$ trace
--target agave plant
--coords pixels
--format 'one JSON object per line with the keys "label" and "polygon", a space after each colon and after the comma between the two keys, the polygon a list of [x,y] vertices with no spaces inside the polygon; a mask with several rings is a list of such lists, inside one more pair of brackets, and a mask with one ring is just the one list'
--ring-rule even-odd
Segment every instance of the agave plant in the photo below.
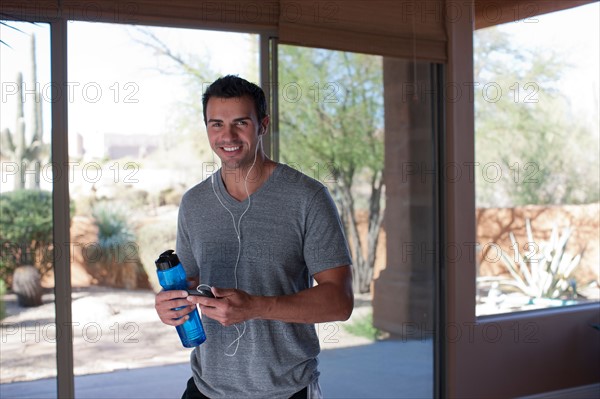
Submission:
{"label": "agave plant", "polygon": [[514,258],[501,249],[501,258],[513,279],[501,279],[500,285],[508,286],[518,289],[531,298],[569,299],[577,296],[575,280],[570,276],[581,261],[582,253],[573,256],[566,252],[567,243],[572,233],[571,227],[566,227],[560,236],[556,224],[553,227],[549,241],[542,242],[538,245],[533,236],[530,220],[526,218],[526,230],[528,242],[526,246],[532,250],[523,255],[512,232],[509,234],[514,252]]}
{"label": "agave plant", "polygon": [[98,244],[104,255],[107,260],[113,260],[117,263],[122,263],[132,256],[132,248],[136,248],[133,244],[135,240],[135,236],[130,226],[125,212],[107,203],[100,203],[95,205],[92,213],[96,221],[98,228]]}

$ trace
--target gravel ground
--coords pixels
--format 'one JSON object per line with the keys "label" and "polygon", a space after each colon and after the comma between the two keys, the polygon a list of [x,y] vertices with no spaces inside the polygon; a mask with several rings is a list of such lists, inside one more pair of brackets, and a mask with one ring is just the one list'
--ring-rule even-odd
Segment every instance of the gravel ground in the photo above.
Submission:
{"label": "gravel ground", "polygon": [[[173,327],[161,324],[153,308],[154,295],[151,291],[137,290],[120,290],[101,287],[74,289],[72,297],[74,364],[75,375],[82,375],[145,367],[188,362],[190,349],[183,348]],[[0,383],[33,380],[56,376],[56,337],[69,326],[58,326],[55,321],[54,296],[51,292],[44,294],[42,306],[28,309],[19,307],[13,294],[4,295],[8,315],[0,324],[1,341],[0,352]],[[355,299],[355,309],[351,318],[345,322],[322,323],[317,325],[322,350],[368,344],[373,340],[349,334],[343,326],[369,314],[371,310],[370,295],[358,295]]]}

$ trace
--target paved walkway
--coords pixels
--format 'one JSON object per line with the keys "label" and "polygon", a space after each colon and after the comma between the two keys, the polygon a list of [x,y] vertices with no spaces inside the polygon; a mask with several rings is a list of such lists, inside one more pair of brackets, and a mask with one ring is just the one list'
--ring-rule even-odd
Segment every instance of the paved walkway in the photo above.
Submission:
{"label": "paved walkway", "polygon": [[[321,384],[325,398],[408,398],[412,399],[433,397],[433,351],[431,341],[381,341],[366,345],[337,349],[323,350],[320,356]],[[133,399],[137,398],[156,399],[180,398],[186,382],[190,375],[189,364],[179,364],[166,366],[151,367],[75,377],[76,399]],[[0,398],[5,399],[22,398],[26,399],[56,398],[56,379],[46,379],[36,381],[5,384],[0,385]]]}

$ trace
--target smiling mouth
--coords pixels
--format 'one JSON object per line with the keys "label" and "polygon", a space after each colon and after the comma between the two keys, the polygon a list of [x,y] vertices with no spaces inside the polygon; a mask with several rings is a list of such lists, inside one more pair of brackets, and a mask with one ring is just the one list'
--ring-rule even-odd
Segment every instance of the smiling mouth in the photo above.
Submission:
{"label": "smiling mouth", "polygon": [[222,147],[222,149],[226,152],[233,152],[238,150],[242,147],[238,146],[234,146],[236,147]]}

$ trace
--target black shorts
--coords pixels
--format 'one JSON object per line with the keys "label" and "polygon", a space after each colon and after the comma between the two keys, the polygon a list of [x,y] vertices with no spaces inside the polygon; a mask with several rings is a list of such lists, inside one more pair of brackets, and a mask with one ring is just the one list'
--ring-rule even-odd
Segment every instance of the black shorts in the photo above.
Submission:
{"label": "black shorts", "polygon": [[[194,378],[190,378],[187,383],[187,387],[183,394],[181,399],[211,399],[199,391],[193,379]],[[290,399],[307,399],[307,386],[305,388],[297,392],[290,397]]]}

